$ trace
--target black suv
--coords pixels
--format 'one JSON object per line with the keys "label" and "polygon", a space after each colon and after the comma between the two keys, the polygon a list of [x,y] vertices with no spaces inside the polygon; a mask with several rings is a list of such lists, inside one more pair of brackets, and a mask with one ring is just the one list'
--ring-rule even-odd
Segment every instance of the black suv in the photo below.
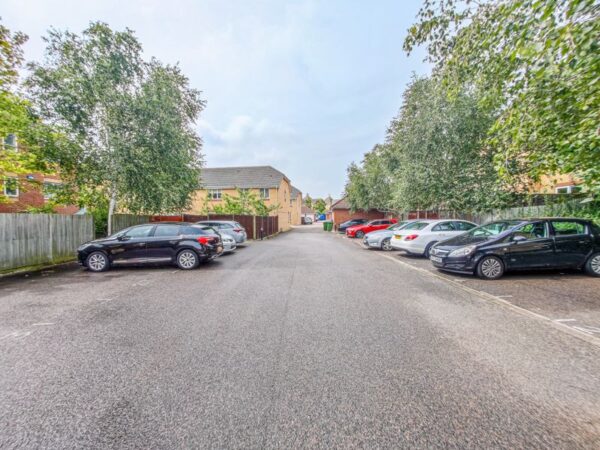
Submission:
{"label": "black suv", "polygon": [[600,228],[591,221],[572,218],[545,218],[524,220],[503,220],[489,223],[471,230],[463,234],[435,245],[430,253],[430,259],[434,266],[440,269],[466,273],[475,273],[483,279],[498,279],[508,270],[551,269],[569,268],[583,269],[590,275],[600,277]]}
{"label": "black suv", "polygon": [[217,232],[210,227],[182,222],[164,222],[139,225],[124,229],[108,237],[91,241],[82,245],[78,249],[78,259],[80,263],[91,271],[98,272],[108,270],[111,265],[128,264],[159,263],[176,263],[179,268],[185,270],[194,269],[201,262],[213,259],[222,253],[223,249],[221,238]]}

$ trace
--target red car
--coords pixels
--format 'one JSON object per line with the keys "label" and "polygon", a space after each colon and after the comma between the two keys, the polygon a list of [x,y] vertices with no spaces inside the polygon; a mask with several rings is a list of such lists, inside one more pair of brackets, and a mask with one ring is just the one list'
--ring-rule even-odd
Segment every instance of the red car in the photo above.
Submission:
{"label": "red car", "polygon": [[362,238],[366,234],[370,232],[387,228],[391,225],[397,223],[397,219],[377,219],[379,220],[374,220],[367,223],[350,227],[346,229],[346,236],[350,238]]}

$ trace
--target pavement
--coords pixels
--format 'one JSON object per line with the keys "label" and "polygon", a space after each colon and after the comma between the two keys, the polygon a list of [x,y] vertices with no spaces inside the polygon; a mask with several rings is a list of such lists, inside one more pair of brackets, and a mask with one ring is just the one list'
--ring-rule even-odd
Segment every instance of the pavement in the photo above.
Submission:
{"label": "pavement", "polygon": [[565,331],[534,315],[528,315],[482,297],[478,293],[355,245],[315,226],[301,227],[265,241],[256,242],[190,272],[171,267],[123,268],[95,275],[73,266],[0,280],[0,448],[408,448],[599,448],[600,439],[600,346]]}

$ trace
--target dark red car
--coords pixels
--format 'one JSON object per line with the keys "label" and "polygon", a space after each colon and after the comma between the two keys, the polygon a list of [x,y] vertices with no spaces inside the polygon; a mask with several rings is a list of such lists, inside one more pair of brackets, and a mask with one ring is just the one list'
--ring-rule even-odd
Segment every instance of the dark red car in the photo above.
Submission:
{"label": "dark red car", "polygon": [[397,219],[377,219],[369,222],[365,224],[353,226],[346,229],[346,236],[352,238],[362,238],[366,234],[373,231],[384,229],[388,227],[393,224],[397,223]]}

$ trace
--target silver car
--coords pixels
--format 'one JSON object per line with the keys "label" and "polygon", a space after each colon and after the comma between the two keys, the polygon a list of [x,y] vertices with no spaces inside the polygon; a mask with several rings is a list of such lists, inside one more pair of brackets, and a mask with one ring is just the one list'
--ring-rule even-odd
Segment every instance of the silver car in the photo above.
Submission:
{"label": "silver car", "polygon": [[223,253],[233,252],[237,247],[237,246],[236,242],[234,238],[228,235],[224,234],[222,234]]}
{"label": "silver car", "polygon": [[196,222],[199,224],[212,227],[216,230],[222,235],[229,235],[235,240],[236,244],[243,244],[247,239],[247,235],[246,231],[243,226],[239,223],[235,221],[215,220],[209,220],[205,221]]}
{"label": "silver car", "polygon": [[394,231],[399,230],[413,221],[402,221],[392,225],[385,229],[381,230],[377,230],[366,234],[363,239],[363,245],[368,248],[375,248],[383,250],[388,251],[392,250],[391,241],[394,234]]}

